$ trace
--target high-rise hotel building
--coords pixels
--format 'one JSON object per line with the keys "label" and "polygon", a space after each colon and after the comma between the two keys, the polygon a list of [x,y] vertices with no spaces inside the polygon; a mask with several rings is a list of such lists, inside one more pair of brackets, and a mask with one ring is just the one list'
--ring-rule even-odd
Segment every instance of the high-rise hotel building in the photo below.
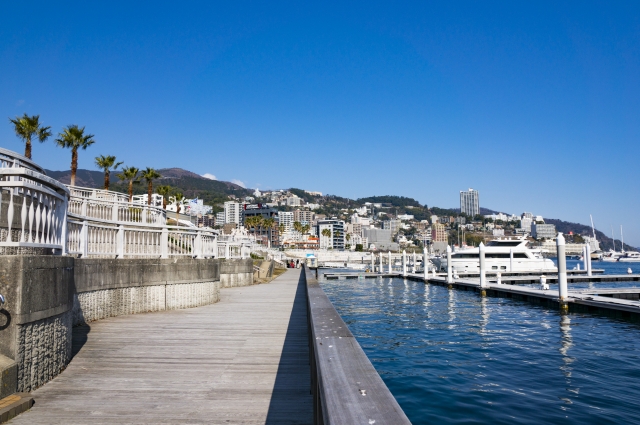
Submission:
{"label": "high-rise hotel building", "polygon": [[469,188],[469,191],[460,191],[460,208],[461,212],[468,215],[472,217],[480,213],[479,200],[479,196],[478,191]]}

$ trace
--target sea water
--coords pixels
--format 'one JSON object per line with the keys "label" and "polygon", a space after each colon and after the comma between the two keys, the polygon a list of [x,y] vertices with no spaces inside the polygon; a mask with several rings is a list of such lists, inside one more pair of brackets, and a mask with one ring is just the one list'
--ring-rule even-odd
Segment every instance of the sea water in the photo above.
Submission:
{"label": "sea water", "polygon": [[[463,291],[397,278],[325,280],[320,277],[321,285],[410,419],[414,424],[455,423],[537,424],[542,423],[603,424],[640,423],[640,324],[586,313],[562,314],[557,310],[507,298],[480,296],[477,292]],[[628,267],[639,273],[640,265],[593,262],[593,268],[605,268],[607,273],[625,273]],[[637,286],[637,282],[622,282],[616,286]]]}

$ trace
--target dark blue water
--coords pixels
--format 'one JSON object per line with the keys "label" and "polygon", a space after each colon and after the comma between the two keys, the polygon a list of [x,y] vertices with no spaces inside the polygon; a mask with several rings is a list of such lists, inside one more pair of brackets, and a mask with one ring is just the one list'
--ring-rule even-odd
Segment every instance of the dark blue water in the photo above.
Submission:
{"label": "dark blue water", "polygon": [[[640,423],[640,325],[607,317],[574,313],[561,315],[559,311],[505,298],[480,297],[478,293],[462,291],[395,278],[321,281],[323,288],[410,419],[414,424],[451,423],[548,423],[603,424]],[[607,273],[618,273],[616,264],[593,262],[594,268],[607,268]],[[640,266],[625,264],[623,270],[630,266],[638,273]]]}

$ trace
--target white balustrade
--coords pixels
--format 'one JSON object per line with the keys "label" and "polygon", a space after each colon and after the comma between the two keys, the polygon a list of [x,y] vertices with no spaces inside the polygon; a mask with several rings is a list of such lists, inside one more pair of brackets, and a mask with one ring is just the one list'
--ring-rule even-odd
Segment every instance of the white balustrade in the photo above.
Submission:
{"label": "white balustrade", "polygon": [[40,168],[31,161],[10,151],[0,148],[0,247],[16,247],[47,248],[63,250],[64,240],[62,236],[66,229],[66,216],[68,189],[61,183],[42,174]]}

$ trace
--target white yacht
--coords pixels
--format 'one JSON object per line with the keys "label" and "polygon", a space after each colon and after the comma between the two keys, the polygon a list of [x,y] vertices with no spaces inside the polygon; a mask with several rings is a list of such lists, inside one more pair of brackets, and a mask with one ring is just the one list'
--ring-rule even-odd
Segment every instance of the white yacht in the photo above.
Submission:
{"label": "white yacht", "polygon": [[[487,268],[487,272],[496,271],[506,272],[517,271],[557,272],[557,268],[551,260],[543,257],[540,249],[532,249],[527,246],[528,242],[524,237],[520,239],[497,239],[488,242],[485,248],[485,263]],[[479,248],[475,247],[456,251],[451,254],[452,267],[453,271],[460,273],[468,272],[475,273],[479,273]],[[447,269],[447,259],[444,255],[442,258],[434,258],[433,261],[439,269],[443,271]]]}
{"label": "white yacht", "polygon": [[640,262],[640,252],[632,251],[626,251],[623,256],[619,257],[618,260],[620,262]]}
{"label": "white yacht", "polygon": [[623,252],[620,252],[613,250],[610,249],[608,252],[604,253],[602,257],[601,256],[601,261],[610,262],[615,262],[619,261],[619,259],[625,255]]}

